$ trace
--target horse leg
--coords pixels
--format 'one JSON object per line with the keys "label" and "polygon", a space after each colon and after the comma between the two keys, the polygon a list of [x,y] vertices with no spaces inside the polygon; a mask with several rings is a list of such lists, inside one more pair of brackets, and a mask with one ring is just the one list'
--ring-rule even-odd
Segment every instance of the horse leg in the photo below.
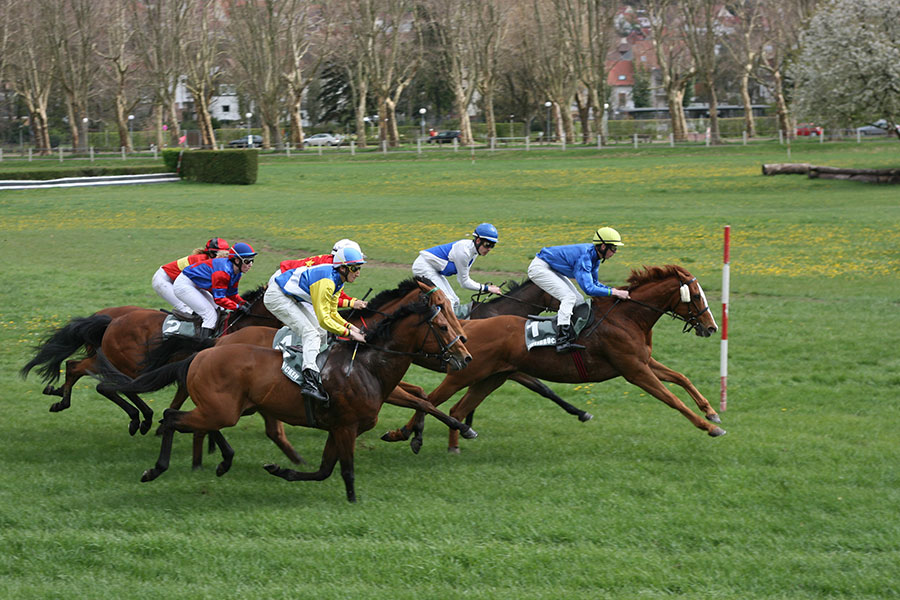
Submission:
{"label": "horse leg", "polygon": [[[470,439],[477,437],[477,433],[468,425],[460,422],[435,408],[425,400],[423,395],[408,392],[401,386],[397,386],[391,393],[385,402],[395,405],[422,411],[431,415],[443,423],[454,432],[462,432],[463,437]],[[390,439],[391,431],[381,437],[386,441],[397,441]],[[417,447],[413,446],[413,450],[416,454],[421,446]],[[417,385],[415,391],[423,390]],[[419,430],[419,439],[421,442],[421,430]]]}
{"label": "horse leg", "polygon": [[296,451],[287,439],[284,428],[284,423],[266,414],[260,414],[264,420],[266,434],[285,455],[295,464],[306,464],[304,460]]}
{"label": "horse leg", "polygon": [[125,396],[131,401],[134,406],[136,406],[145,419],[140,423],[140,432],[142,435],[147,433],[152,425],[154,413],[152,409],[135,393],[125,393]]}
{"label": "horse leg", "polygon": [[648,365],[640,364],[635,368],[627,369],[618,368],[623,376],[631,383],[639,387],[681,413],[698,428],[703,430],[713,437],[724,435],[726,431],[719,427],[708,423],[694,413],[660,381]]}
{"label": "horse leg", "polygon": [[554,402],[569,414],[577,416],[580,422],[585,422],[591,420],[594,415],[579,409],[565,401],[551,390],[548,386],[538,379],[521,372],[517,372],[510,375],[509,379],[518,383],[530,390]]}
{"label": "horse leg", "polygon": [[[461,399],[450,409],[450,416],[457,418],[470,414],[477,408],[484,399],[487,396],[499,387],[506,381],[507,377],[505,373],[499,373],[488,377],[478,382],[471,385]],[[451,429],[449,432],[448,447],[448,452],[455,454],[459,454],[459,433],[455,430]]]}
{"label": "horse leg", "polygon": [[61,397],[61,400],[51,405],[49,411],[52,412],[60,412],[70,407],[72,389],[78,380],[88,373],[88,368],[92,367],[94,362],[93,356],[85,359],[75,360],[70,360],[66,362],[66,373],[65,380],[62,386],[58,387],[54,387],[48,384],[42,392],[47,395],[53,395]]}
{"label": "horse leg", "polygon": [[113,388],[115,384],[99,383],[96,388],[96,391],[120,407],[130,417],[129,430],[129,434],[133,436],[139,429],[141,425],[139,417],[140,413],[135,407],[116,393]]}
{"label": "horse leg", "polygon": [[[418,453],[423,443],[422,434],[424,427],[424,412],[417,410],[415,414],[410,419],[407,424],[398,430],[390,431],[381,437],[384,440],[386,435],[391,437],[404,435],[404,429],[407,433],[405,434],[408,439],[408,432],[413,432],[413,438],[410,443],[412,449],[414,453]],[[436,407],[451,397],[465,385],[454,384],[448,382],[446,377],[438,387],[429,394],[426,399],[433,407]]]}
{"label": "horse leg", "polygon": [[154,480],[161,474],[168,469],[173,441],[177,423],[179,417],[185,413],[170,409],[164,411],[163,418],[156,434],[162,435],[160,454],[154,467],[144,471],[141,478],[141,482],[146,482]]}
{"label": "horse leg", "polygon": [[[416,397],[427,402],[427,396],[424,392],[424,388],[404,381],[401,381],[393,391],[391,395],[393,395],[399,391]],[[397,430],[390,430],[381,436],[381,440],[389,442],[395,442],[408,440],[413,432],[410,428],[405,425]],[[390,398],[386,401],[391,404]],[[414,448],[414,453],[418,450]]]}
{"label": "horse leg", "polygon": [[216,475],[221,477],[223,475],[228,472],[232,464],[234,453],[233,448],[229,445],[220,431],[216,430],[208,432],[210,439],[214,440],[221,452],[223,459],[216,468]]}
{"label": "horse leg", "polygon": [[721,419],[705,397],[703,396],[686,376],[669,368],[652,358],[651,357],[649,364],[655,375],[662,381],[674,383],[685,389],[694,400],[700,410],[704,412],[706,419],[714,423],[721,424]]}
{"label": "horse leg", "polygon": [[263,468],[271,474],[282,478],[288,481],[321,481],[329,477],[333,471],[334,467],[338,460],[338,449],[334,431],[330,431],[323,452],[322,458],[319,469],[313,472],[304,472],[291,469],[283,468],[273,463],[265,464]]}
{"label": "horse leg", "polygon": [[189,396],[186,387],[183,383],[179,382],[177,385],[176,393],[169,407],[176,410],[180,409]]}
{"label": "horse leg", "polygon": [[203,442],[206,435],[204,432],[194,432],[193,436],[192,453],[192,470],[199,470],[202,466],[203,446]]}

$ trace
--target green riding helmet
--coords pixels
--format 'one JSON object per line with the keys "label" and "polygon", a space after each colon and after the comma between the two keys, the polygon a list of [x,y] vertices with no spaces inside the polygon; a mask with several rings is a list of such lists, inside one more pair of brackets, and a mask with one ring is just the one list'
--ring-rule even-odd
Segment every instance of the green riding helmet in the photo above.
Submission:
{"label": "green riding helmet", "polygon": [[604,226],[597,229],[593,237],[593,245],[605,244],[617,246],[624,246],[621,236],[616,230],[608,226]]}

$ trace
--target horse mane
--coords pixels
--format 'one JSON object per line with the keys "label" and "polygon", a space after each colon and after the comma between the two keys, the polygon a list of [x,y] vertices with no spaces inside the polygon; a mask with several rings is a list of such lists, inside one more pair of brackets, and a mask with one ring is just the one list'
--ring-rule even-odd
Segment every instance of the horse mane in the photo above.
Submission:
{"label": "horse mane", "polygon": [[431,312],[432,308],[430,304],[424,298],[403,306],[378,323],[374,329],[368,333],[366,337],[368,343],[380,341],[387,341],[390,337],[394,324],[400,320],[411,314],[427,315]]}
{"label": "horse mane", "polygon": [[418,288],[418,282],[422,282],[432,287],[435,285],[429,279],[422,277],[415,277],[401,281],[396,289],[380,291],[368,304],[367,309],[363,309],[363,315],[368,311],[372,314],[383,305],[396,299],[401,298],[406,295],[411,291]]}
{"label": "horse mane", "polygon": [[674,276],[683,277],[685,273],[684,269],[678,265],[650,266],[645,266],[640,270],[633,269],[627,280],[630,290],[644,284],[668,278]]}
{"label": "horse mane", "polygon": [[257,288],[242,296],[247,302],[252,303],[260,299],[264,293],[266,288],[266,284],[262,284]]}

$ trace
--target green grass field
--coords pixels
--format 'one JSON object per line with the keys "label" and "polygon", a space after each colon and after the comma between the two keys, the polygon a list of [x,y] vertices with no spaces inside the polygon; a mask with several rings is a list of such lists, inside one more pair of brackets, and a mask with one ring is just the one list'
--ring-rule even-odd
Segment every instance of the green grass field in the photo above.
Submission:
{"label": "green grass field", "polygon": [[[5,284],[0,292],[0,547],[0,598],[703,598],[754,599],[888,598],[900,596],[900,472],[898,468],[900,285],[900,196],[896,187],[759,174],[762,163],[786,162],[879,167],[897,165],[897,143],[794,144],[790,160],[779,146],[513,153],[378,157],[262,157],[258,184],[245,187],[184,184],[0,192],[0,246]],[[600,272],[607,284],[622,284],[632,267],[678,263],[700,278],[717,319],[721,317],[722,228],[732,225],[729,391],[723,438],[709,438],[674,411],[621,379],[584,385],[552,385],[561,396],[596,415],[585,424],[511,382],[492,394],[475,415],[479,439],[463,442],[460,456],[447,455],[445,428],[429,419],[422,453],[378,440],[382,432],[406,422],[408,412],[386,406],[375,429],[359,437],[356,460],[357,505],[347,504],[339,473],[322,483],[289,483],[266,474],[262,463],[289,463],[264,435],[260,418],[250,416],[224,434],[237,452],[231,472],[217,479],[210,456],[203,471],[190,471],[190,436],[176,436],[171,469],[151,484],[138,481],[159,455],[158,437],[128,437],[126,416],[82,379],[66,412],[51,413],[39,379],[17,377],[36,343],[52,329],[103,307],[127,304],[162,307],[149,284],[155,268],[216,236],[251,243],[261,254],[240,289],[262,285],[283,258],[326,252],[338,237],[356,238],[372,261],[351,289],[358,295],[391,287],[406,276],[418,249],[463,237],[482,220],[498,225],[502,242],[472,270],[479,281],[521,279],[532,256],[543,245],[582,242],[602,223],[618,227],[628,244]],[[680,323],[662,318],[654,330],[654,357],[685,374],[718,407],[719,340],[682,335]],[[287,435],[312,465],[318,465],[325,433],[295,427]],[[441,376],[413,367],[405,378],[431,390]],[[168,391],[148,396],[159,414],[171,399]]]}

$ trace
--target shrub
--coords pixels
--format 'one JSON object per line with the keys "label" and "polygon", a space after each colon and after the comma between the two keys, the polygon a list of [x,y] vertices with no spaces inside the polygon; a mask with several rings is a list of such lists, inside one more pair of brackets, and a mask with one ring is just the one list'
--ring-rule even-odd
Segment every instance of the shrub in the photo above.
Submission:
{"label": "shrub", "polygon": [[162,159],[169,172],[177,172],[179,156],[183,149],[178,148],[176,149],[166,149],[161,152]]}
{"label": "shrub", "polygon": [[257,179],[259,150],[253,149],[236,149],[234,150],[197,150],[185,151],[182,157],[180,174],[182,178],[208,183],[239,184],[247,185],[255,183]]}

